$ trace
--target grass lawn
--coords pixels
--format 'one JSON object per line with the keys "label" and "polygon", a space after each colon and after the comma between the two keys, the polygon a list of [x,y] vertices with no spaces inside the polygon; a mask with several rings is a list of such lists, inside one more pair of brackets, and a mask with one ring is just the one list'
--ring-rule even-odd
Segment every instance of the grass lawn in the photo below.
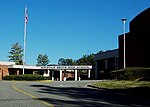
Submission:
{"label": "grass lawn", "polygon": [[97,82],[91,85],[96,86],[102,88],[108,89],[119,92],[123,93],[128,94],[139,97],[143,99],[149,99],[150,101],[150,81],[121,81],[113,80],[109,80],[107,81]]}
{"label": "grass lawn", "polygon": [[121,81],[113,80],[109,80],[107,81],[97,82],[93,84],[92,85],[103,88],[112,89],[125,89],[139,87],[149,87],[150,89],[150,82],[148,81]]}

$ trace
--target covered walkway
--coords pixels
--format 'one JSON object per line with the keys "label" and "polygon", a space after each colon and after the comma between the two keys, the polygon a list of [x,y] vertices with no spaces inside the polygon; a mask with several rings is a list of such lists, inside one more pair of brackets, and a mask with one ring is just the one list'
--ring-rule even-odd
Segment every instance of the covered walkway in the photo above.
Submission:
{"label": "covered walkway", "polygon": [[[87,78],[90,79],[91,77],[91,72],[92,66],[90,65],[80,65],[76,66],[24,66],[25,72],[25,74],[36,74],[37,71],[42,72],[43,72],[43,76],[48,77],[50,77],[52,81],[57,80],[62,81],[66,81],[67,79],[67,72],[70,72],[74,74],[73,76],[75,81],[79,81],[81,80],[80,73],[81,70],[87,72]],[[9,72],[10,74],[14,74],[18,75],[22,74],[23,65],[10,65],[8,66]],[[59,77],[56,77],[56,75],[59,75]]]}

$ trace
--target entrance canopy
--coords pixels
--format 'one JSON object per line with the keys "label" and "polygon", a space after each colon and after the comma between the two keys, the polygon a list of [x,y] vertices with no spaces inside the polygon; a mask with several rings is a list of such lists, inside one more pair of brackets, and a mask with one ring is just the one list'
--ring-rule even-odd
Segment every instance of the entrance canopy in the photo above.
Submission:
{"label": "entrance canopy", "polygon": [[[47,70],[45,69],[50,70],[65,70],[63,69],[70,70],[77,70],[82,69],[80,70],[86,69],[84,70],[88,69],[86,70],[91,69],[92,69],[92,66],[90,65],[84,65],[70,66],[31,66],[25,65],[24,67],[25,69],[29,69],[42,70]],[[9,66],[8,67],[8,68],[12,68],[21,69],[23,68],[23,65],[11,65]]]}
{"label": "entrance canopy", "polygon": [[92,66],[87,65],[84,65],[80,66],[41,66],[41,69],[57,69],[55,70],[59,69],[57,70],[63,69],[67,69],[65,70],[69,69],[68,70],[72,69],[70,70],[81,69],[92,69]]}
{"label": "entrance canopy", "polygon": [[[25,65],[24,68],[25,70],[30,71],[36,71],[41,70],[39,71],[43,70],[41,71],[47,71],[47,73],[44,73],[43,76],[47,76],[49,77],[51,76],[53,82],[54,80],[54,71],[58,71],[60,72],[59,75],[59,80],[62,81],[62,80],[66,81],[66,72],[67,70],[71,70],[76,73],[74,73],[75,79],[75,81],[80,80],[80,76],[78,80],[78,71],[81,70],[86,70],[88,73],[88,78],[90,78],[90,74],[92,67],[91,65],[84,65],[68,66],[31,66]],[[11,69],[15,69],[19,70],[17,71],[18,73],[16,74],[20,74],[19,71],[23,69],[23,65],[9,65],[8,68]],[[50,76],[50,72],[51,70],[51,74]]]}

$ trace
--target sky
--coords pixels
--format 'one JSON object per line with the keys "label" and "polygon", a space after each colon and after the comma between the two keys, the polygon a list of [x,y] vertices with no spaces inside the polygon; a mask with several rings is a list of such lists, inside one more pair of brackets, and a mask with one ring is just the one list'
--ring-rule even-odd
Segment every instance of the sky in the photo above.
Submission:
{"label": "sky", "polygon": [[46,54],[50,60],[50,64],[57,64],[60,58],[70,58],[76,60],[80,58],[84,55],[88,55],[92,53],[96,53],[101,50],[105,51],[114,49],[118,48],[118,35],[123,34],[123,25],[121,21],[122,18],[127,18],[126,27],[126,32],[129,32],[129,23],[134,17],[147,8],[150,7],[150,0],[0,0],[0,41],[1,39],[0,46],[0,61],[7,61],[9,60],[8,56],[12,45],[17,42],[23,47],[24,39],[23,41],[24,35],[24,11],[26,4],[28,8],[28,17],[26,45],[26,64],[33,65],[37,64],[37,58],[39,54]]}

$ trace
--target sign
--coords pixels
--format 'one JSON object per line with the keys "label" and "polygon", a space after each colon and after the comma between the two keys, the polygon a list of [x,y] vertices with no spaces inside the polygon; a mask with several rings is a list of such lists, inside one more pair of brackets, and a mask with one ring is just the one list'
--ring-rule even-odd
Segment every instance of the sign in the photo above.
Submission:
{"label": "sign", "polygon": [[57,70],[64,69],[70,69],[68,70],[77,69],[92,69],[92,66],[88,65],[90,66],[41,66],[41,69],[59,69]]}

